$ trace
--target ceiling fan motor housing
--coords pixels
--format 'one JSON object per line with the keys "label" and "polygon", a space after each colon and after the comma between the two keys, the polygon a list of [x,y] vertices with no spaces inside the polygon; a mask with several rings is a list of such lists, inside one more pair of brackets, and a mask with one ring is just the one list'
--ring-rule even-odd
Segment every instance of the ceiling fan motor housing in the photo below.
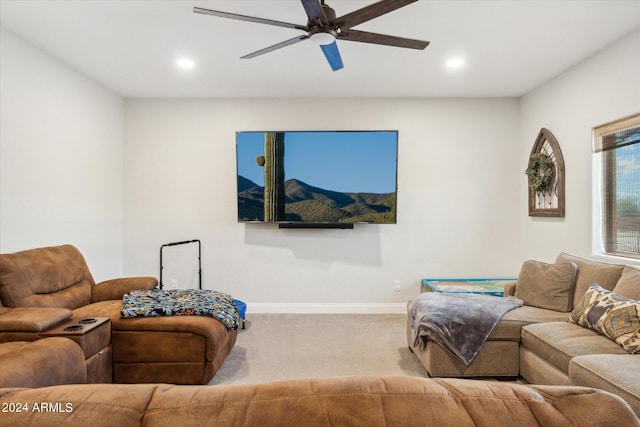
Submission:
{"label": "ceiling fan motor housing", "polygon": [[310,39],[319,45],[327,45],[333,43],[337,37],[337,33],[334,29],[332,24],[336,17],[335,10],[322,2],[321,6],[326,20],[314,19],[316,20],[309,19],[306,26],[309,28],[308,35]]}
{"label": "ceiling fan motor housing", "polygon": [[326,17],[328,22],[331,23],[336,19],[336,14],[334,9],[323,3],[322,5],[322,9]]}
{"label": "ceiling fan motor housing", "polygon": [[[326,18],[326,21],[331,27],[333,22],[336,18],[336,14],[334,9],[327,5],[323,3],[321,6],[324,14]],[[318,20],[309,19],[307,22],[307,27],[311,29],[323,25],[323,23]]]}

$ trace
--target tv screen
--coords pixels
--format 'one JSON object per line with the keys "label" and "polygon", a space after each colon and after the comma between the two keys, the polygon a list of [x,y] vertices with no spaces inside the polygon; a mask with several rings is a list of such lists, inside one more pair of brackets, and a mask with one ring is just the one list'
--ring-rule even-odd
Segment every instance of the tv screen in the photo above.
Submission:
{"label": "tv screen", "polygon": [[237,166],[238,221],[245,222],[336,223],[370,223],[391,224],[396,223],[397,156],[398,131],[269,131],[265,132],[236,132]]}

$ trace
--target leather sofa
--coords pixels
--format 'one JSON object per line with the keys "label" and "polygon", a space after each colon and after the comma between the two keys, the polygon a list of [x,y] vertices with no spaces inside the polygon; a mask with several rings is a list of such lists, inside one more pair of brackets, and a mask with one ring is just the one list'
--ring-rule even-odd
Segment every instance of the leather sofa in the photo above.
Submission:
{"label": "leather sofa", "polygon": [[[524,305],[506,313],[498,323],[478,355],[468,367],[452,354],[434,342],[427,340],[425,347],[415,345],[408,325],[407,336],[409,347],[417,356],[432,377],[520,377],[532,384],[571,385],[594,387],[613,392],[627,401],[636,413],[640,415],[640,354],[630,354],[617,343],[598,332],[569,321],[573,309],[578,306],[593,282],[618,295],[635,300],[640,300],[640,270],[631,266],[598,262],[561,252],[553,264],[537,263],[537,267],[552,268],[557,265],[573,264],[575,272],[571,286],[561,291],[550,287],[549,283],[533,283],[533,293],[518,292],[525,282],[530,287],[535,275],[527,277],[524,264],[517,282],[505,286],[505,295],[523,296]],[[545,308],[550,304],[554,309]],[[559,299],[564,302],[558,306]]]}
{"label": "leather sofa", "polygon": [[30,342],[19,341],[0,343],[0,387],[40,387],[64,384],[84,384],[87,378],[85,358],[81,347],[69,339],[61,337],[52,337]]}
{"label": "leather sofa", "polygon": [[407,377],[350,377],[294,380],[253,385],[183,386],[160,384],[120,384],[66,385],[33,389],[0,389],[0,406],[7,409],[2,415],[3,422],[12,426],[149,426],[271,426],[364,426],[412,426],[498,427],[503,426],[614,426],[639,427],[640,421],[622,399],[610,393],[594,389],[570,386],[531,386],[459,379],[432,379]]}
{"label": "leather sofa", "polygon": [[0,342],[33,341],[41,339],[58,324],[76,324],[86,319],[107,318],[109,327],[105,327],[77,342],[85,349],[88,382],[149,383],[204,384],[211,380],[236,342],[236,331],[230,331],[219,321],[205,316],[174,316],[143,318],[121,318],[122,295],[134,289],[154,289],[158,281],[151,277],[143,277],[115,279],[96,284],[82,255],[73,245],[62,245],[0,255]]}

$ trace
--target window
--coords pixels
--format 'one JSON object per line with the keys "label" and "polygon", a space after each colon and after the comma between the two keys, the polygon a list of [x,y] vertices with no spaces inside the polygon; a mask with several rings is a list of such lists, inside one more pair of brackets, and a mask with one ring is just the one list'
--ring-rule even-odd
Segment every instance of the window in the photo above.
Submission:
{"label": "window", "polygon": [[594,129],[594,153],[601,153],[602,176],[601,213],[602,222],[601,230],[604,253],[629,257],[640,258],[640,114],[634,116],[623,119],[598,127]]}

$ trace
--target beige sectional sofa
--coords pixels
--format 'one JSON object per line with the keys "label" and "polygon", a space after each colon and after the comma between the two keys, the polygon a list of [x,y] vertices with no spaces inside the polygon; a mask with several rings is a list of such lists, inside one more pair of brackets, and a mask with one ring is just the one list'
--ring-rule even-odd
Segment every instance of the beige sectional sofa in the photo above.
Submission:
{"label": "beige sectional sofa", "polygon": [[[640,355],[637,348],[629,348],[633,355],[616,342],[592,328],[575,323],[576,319],[585,322],[603,310],[582,311],[586,293],[593,294],[592,283],[600,285],[604,290],[620,296],[621,304],[626,298],[632,300],[625,315],[615,321],[624,323],[631,331],[627,334],[639,339],[637,306],[640,299],[640,269],[631,266],[598,262],[561,252],[554,264],[530,262],[524,264],[517,282],[507,285],[504,293],[523,299],[524,305],[505,314],[495,328],[477,357],[467,366],[449,352],[434,342],[428,340],[422,345],[415,345],[408,326],[407,333],[409,345],[432,377],[520,377],[532,384],[571,385],[594,387],[613,392],[627,401],[636,413],[640,415]],[[571,276],[571,269],[568,265],[574,266],[575,274]],[[629,347],[633,339],[626,342]]]}

